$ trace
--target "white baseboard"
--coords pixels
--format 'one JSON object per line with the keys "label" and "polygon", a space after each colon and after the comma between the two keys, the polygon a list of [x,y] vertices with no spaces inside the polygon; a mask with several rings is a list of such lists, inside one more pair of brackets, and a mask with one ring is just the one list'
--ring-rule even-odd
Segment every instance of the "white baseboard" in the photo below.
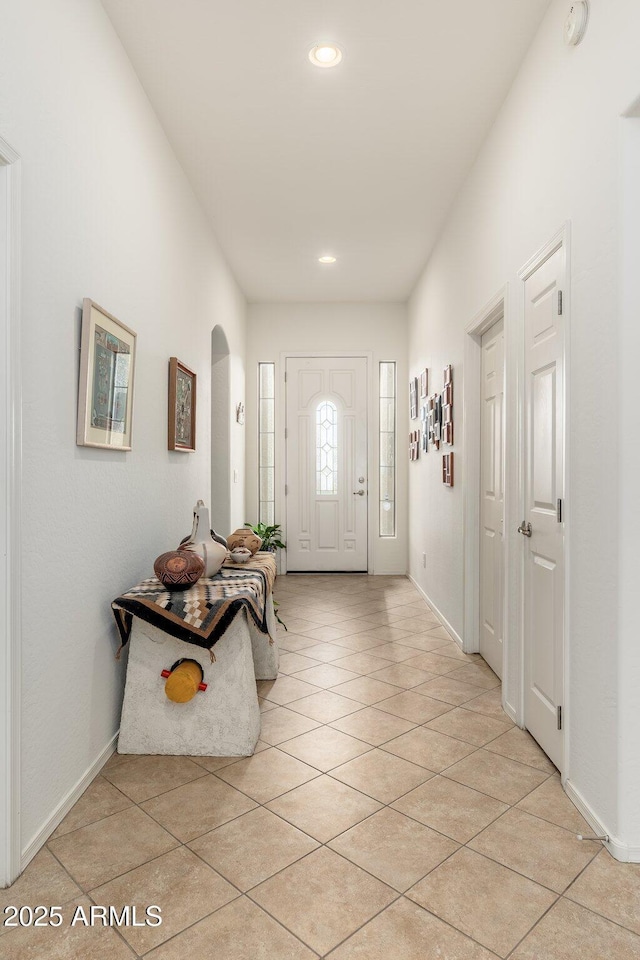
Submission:
{"label": "white baseboard", "polygon": [[618,861],[640,863],[640,847],[633,847],[612,836],[606,825],[602,822],[589,804],[573,784],[568,780],[562,783],[567,794],[597,836],[606,836],[610,837],[604,844],[612,856]]}
{"label": "white baseboard", "polygon": [[506,701],[502,701],[502,706],[504,711],[514,724],[518,725],[517,714],[515,708],[511,704]]}
{"label": "white baseboard", "polygon": [[89,785],[93,781],[109,758],[115,751],[119,730],[113,736],[82,776],[63,798],[54,811],[41,827],[23,850],[21,858],[21,870],[23,871],[46,842],[56,828]]}
{"label": "white baseboard", "polygon": [[413,584],[426,602],[427,602],[446,630],[450,633],[451,637],[455,640],[464,652],[464,647],[463,640],[446,618],[416,581],[411,574],[407,574],[408,578]]}

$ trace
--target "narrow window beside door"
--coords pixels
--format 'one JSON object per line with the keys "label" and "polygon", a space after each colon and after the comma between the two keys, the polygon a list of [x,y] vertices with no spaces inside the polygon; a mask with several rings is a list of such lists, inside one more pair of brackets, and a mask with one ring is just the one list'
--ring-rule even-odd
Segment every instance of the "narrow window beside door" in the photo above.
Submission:
{"label": "narrow window beside door", "polygon": [[337,407],[332,401],[322,401],[318,406],[316,412],[316,479],[317,495],[336,495],[338,491],[337,456],[338,451],[337,436]]}
{"label": "narrow window beside door", "polygon": [[380,404],[379,441],[380,454],[379,459],[379,480],[380,494],[379,533],[380,537],[394,537],[396,533],[395,504],[396,421],[396,362],[379,362],[379,400]]}
{"label": "narrow window beside door", "polygon": [[275,363],[261,362],[258,366],[259,390],[259,448],[258,452],[259,472],[259,521],[268,524],[274,524],[275,501]]}

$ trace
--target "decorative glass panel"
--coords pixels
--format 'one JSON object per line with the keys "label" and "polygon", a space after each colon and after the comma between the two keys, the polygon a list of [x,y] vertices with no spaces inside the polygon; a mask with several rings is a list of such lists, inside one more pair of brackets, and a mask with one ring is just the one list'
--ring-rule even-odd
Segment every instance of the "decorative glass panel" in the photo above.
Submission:
{"label": "decorative glass panel", "polygon": [[380,377],[379,382],[380,413],[379,436],[379,446],[380,450],[379,469],[380,507],[379,516],[379,537],[394,537],[396,532],[395,527],[395,481],[396,417],[396,362],[381,362],[379,366]]}
{"label": "decorative glass panel", "polygon": [[259,481],[259,522],[274,524],[275,506],[275,363],[258,363],[259,406],[258,413],[259,426],[258,449]]}
{"label": "decorative glass panel", "polygon": [[316,412],[316,487],[318,495],[337,495],[338,490],[337,459],[337,407],[332,401],[322,401],[318,406]]}

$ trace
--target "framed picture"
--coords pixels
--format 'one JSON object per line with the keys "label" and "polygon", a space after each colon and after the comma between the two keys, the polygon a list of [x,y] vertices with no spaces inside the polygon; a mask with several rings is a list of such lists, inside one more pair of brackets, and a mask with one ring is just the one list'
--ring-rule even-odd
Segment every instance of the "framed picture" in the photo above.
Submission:
{"label": "framed picture", "polygon": [[125,451],[131,450],[134,375],[136,346],[136,333],[90,299],[83,299],[80,369],[76,443],[80,445]]}
{"label": "framed picture", "polygon": [[427,398],[428,388],[428,371],[426,367],[422,372],[420,376],[420,398]]}
{"label": "framed picture", "polygon": [[446,384],[443,393],[443,403],[446,405],[453,405],[453,385],[450,381],[450,383]]}
{"label": "framed picture", "polygon": [[410,419],[416,419],[418,415],[418,379],[413,377],[410,381]]}
{"label": "framed picture", "polygon": [[443,443],[449,445],[453,445],[453,422],[451,421],[444,424],[442,429],[443,431]]}
{"label": "framed picture", "polygon": [[183,364],[175,357],[171,357],[169,361],[168,437],[168,450],[190,452],[195,451],[196,443],[196,374]]}
{"label": "framed picture", "polygon": [[444,368],[444,384],[446,385],[452,383],[452,367],[453,366],[449,365]]}
{"label": "framed picture", "polygon": [[443,479],[443,483],[448,486],[452,487],[454,484],[454,453],[449,453],[444,455],[442,459]]}
{"label": "framed picture", "polygon": [[447,424],[451,423],[453,418],[452,415],[452,404],[445,404],[443,407],[443,424]]}

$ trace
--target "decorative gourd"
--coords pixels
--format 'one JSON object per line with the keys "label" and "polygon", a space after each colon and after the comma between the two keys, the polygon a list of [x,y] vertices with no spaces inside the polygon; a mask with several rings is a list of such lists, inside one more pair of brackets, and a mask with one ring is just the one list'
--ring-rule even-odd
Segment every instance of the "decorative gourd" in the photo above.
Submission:
{"label": "decorative gourd", "polygon": [[194,509],[193,527],[190,537],[180,545],[180,550],[188,551],[201,557],[204,561],[206,577],[212,577],[218,572],[227,556],[227,552],[224,546],[212,537],[209,516],[209,511],[202,500],[198,500]]}
{"label": "decorative gourd", "polygon": [[239,547],[244,547],[250,550],[252,555],[258,551],[262,545],[262,539],[255,534],[250,528],[239,528],[227,538],[227,545],[230,552]]}
{"label": "decorative gourd", "polygon": [[204,562],[197,554],[181,551],[170,551],[162,554],[154,561],[154,572],[159,581],[170,590],[184,590],[197,582],[204,572]]}

